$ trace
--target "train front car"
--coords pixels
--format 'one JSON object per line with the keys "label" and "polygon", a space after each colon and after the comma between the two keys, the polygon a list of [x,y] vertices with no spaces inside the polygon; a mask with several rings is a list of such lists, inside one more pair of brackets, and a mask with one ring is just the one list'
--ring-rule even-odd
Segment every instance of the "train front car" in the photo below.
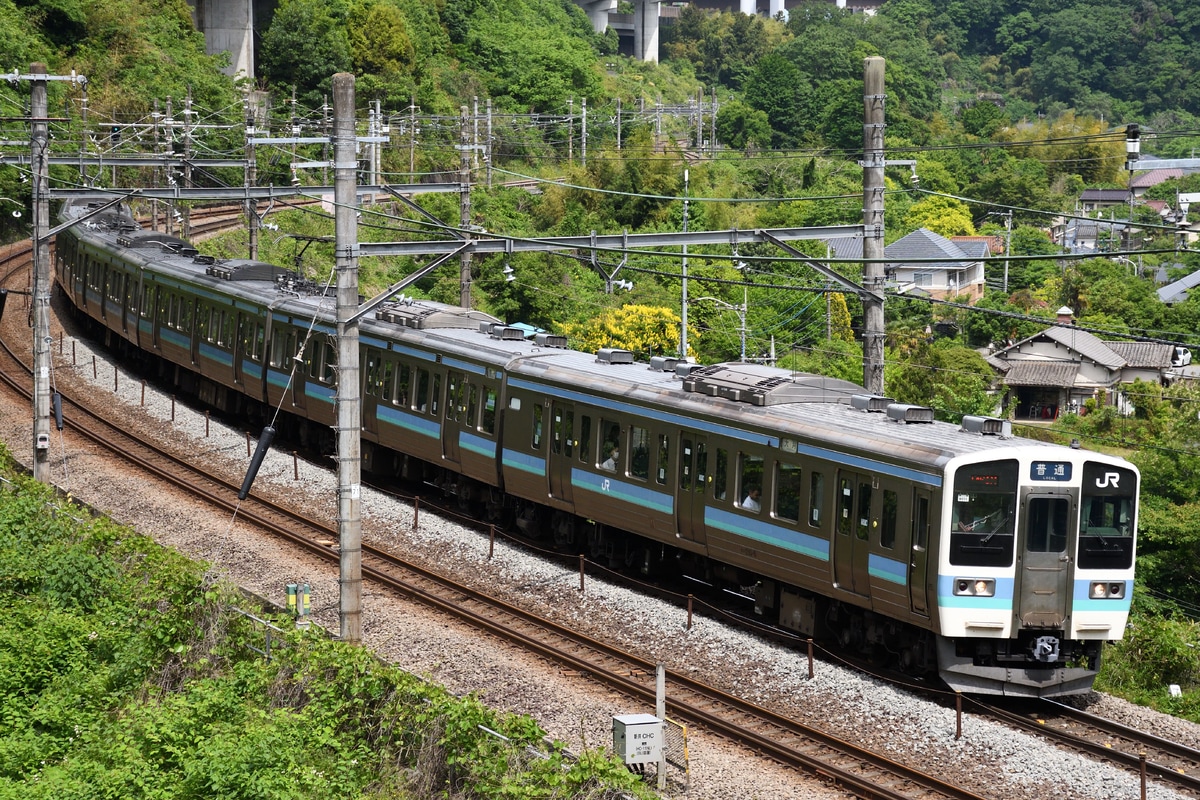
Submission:
{"label": "train front car", "polygon": [[1134,466],[1122,460],[1078,449],[1031,446],[958,458],[947,465],[939,553],[938,611],[939,615],[938,660],[941,677],[951,688],[965,692],[1010,696],[1053,697],[1089,691],[1099,666],[1103,642],[1121,639],[1129,613],[1134,576],[1135,538],[1139,476]]}

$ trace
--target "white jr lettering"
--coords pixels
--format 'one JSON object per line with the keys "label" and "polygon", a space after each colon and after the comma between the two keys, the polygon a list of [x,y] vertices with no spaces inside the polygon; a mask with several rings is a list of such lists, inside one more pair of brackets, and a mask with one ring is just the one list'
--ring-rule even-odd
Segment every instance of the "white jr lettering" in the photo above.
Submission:
{"label": "white jr lettering", "polygon": [[1109,487],[1118,488],[1119,486],[1120,474],[1113,472],[1106,472],[1102,479],[1097,479],[1096,484],[1097,488],[1105,488]]}

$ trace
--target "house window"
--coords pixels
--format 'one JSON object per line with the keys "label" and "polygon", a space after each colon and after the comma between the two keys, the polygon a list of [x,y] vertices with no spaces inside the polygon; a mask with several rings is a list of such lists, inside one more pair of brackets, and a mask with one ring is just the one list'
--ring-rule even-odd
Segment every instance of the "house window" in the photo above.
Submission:
{"label": "house window", "polygon": [[916,287],[929,287],[933,285],[933,277],[934,273],[931,271],[918,271],[913,274],[913,281]]}

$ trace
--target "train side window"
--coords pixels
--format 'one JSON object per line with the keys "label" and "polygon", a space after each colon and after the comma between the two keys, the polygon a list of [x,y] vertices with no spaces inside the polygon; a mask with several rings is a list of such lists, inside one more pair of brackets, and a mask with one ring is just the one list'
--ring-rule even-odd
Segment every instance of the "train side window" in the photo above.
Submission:
{"label": "train side window", "polygon": [[564,455],[569,459],[574,456],[575,441],[574,438],[574,413],[572,409],[567,409],[563,411],[564,423],[563,427],[564,439],[563,443],[564,451]]}
{"label": "train side window", "polygon": [[857,539],[864,541],[868,541],[871,524],[870,520],[873,490],[871,483],[861,481],[858,485],[858,514],[856,530]]}
{"label": "train side window", "polygon": [[837,531],[839,535],[849,536],[853,523],[852,515],[853,511],[853,481],[847,477],[841,477],[839,481],[839,486]]}
{"label": "train side window", "polygon": [[497,390],[488,386],[485,390],[485,398],[482,413],[481,426],[481,430],[488,434],[494,434],[495,426],[496,411],[498,399]]}
{"label": "train side window", "polygon": [[264,354],[265,334],[265,328],[264,324],[260,322],[256,322],[252,333],[253,341],[250,346],[249,352],[249,356],[251,360],[257,363],[261,363]]}
{"label": "train side window", "polygon": [[738,495],[741,499],[741,508],[757,513],[761,506],[761,496],[763,472],[763,458],[743,453],[739,453],[738,462],[738,474],[739,480]]}
{"label": "train side window", "polygon": [[409,403],[409,395],[410,367],[406,364],[400,364],[392,398],[393,403],[403,407],[407,407]]}
{"label": "train side window", "polygon": [[600,426],[602,433],[602,445],[600,455],[603,459],[599,465],[603,469],[616,472],[620,466],[620,427],[618,423],[601,419]]}
{"label": "train side window", "polygon": [[441,399],[441,375],[436,373],[433,376],[431,396],[430,399],[430,414],[435,417],[439,415]]}
{"label": "train side window", "polygon": [[656,482],[661,485],[666,484],[667,480],[667,471],[669,467],[669,437],[661,433],[658,437],[658,452],[656,470]]}
{"label": "train side window", "polygon": [[895,545],[898,517],[898,494],[890,490],[883,490],[883,506],[880,539],[880,545],[885,548],[892,549]]}
{"label": "train side window", "polygon": [[593,459],[591,433],[591,417],[588,415],[583,415],[580,422],[579,459],[582,462],[587,462],[591,457]]}
{"label": "train side window", "polygon": [[913,517],[913,527],[912,548],[917,551],[923,551],[927,549],[928,544],[929,498],[919,495],[914,491],[915,497],[915,513]]}
{"label": "train side window", "polygon": [[429,372],[425,369],[419,369],[417,373],[417,386],[415,398],[415,407],[417,411],[424,413],[427,409],[429,386]]}
{"label": "train side window", "polygon": [[336,376],[336,367],[337,363],[336,352],[331,342],[324,340],[321,344],[321,353],[319,378],[322,383],[331,385],[335,382]]}
{"label": "train side window", "polygon": [[180,298],[180,304],[179,327],[180,332],[186,335],[191,335],[193,328],[193,311],[192,304],[188,298]]}
{"label": "train side window", "polygon": [[824,478],[823,473],[814,471],[810,473],[809,500],[809,524],[818,528],[822,523],[824,507]]}
{"label": "train side window", "polygon": [[149,285],[143,285],[142,300],[140,306],[140,317],[148,319],[151,315],[152,311],[155,307],[153,300],[153,287]]}
{"label": "train side window", "polygon": [[706,490],[708,456],[705,442],[699,442],[696,446],[695,473],[696,491],[702,493]]}
{"label": "train side window", "polygon": [[543,424],[543,406],[540,404],[535,404],[533,408],[533,418],[531,448],[536,451],[540,451],[542,438]]}
{"label": "train side window", "polygon": [[779,518],[795,522],[799,521],[802,470],[799,466],[790,464],[777,463],[775,479],[775,515]]}
{"label": "train side window", "polygon": [[206,341],[211,341],[209,333],[210,323],[209,315],[212,312],[204,308],[200,308],[197,313],[196,322],[197,322],[196,329],[197,338]]}
{"label": "train side window", "polygon": [[378,378],[380,369],[379,360],[380,356],[377,351],[369,350],[366,359],[364,382],[364,390],[367,395],[372,396],[379,396],[379,383]]}
{"label": "train side window", "polygon": [[466,418],[464,423],[467,427],[474,428],[478,428],[478,411],[479,387],[473,383],[467,386]]}
{"label": "train side window", "polygon": [[462,377],[460,373],[454,372],[450,372],[447,376],[447,407],[446,414],[448,420],[459,421],[461,417],[462,399]]}
{"label": "train side window", "polygon": [[722,448],[717,448],[716,453],[716,468],[713,475],[714,489],[714,496],[716,500],[725,500],[727,495],[728,453],[726,449]]}
{"label": "train side window", "polygon": [[647,480],[649,475],[650,447],[650,439],[648,430],[634,425],[631,429],[630,448],[631,453],[630,466],[630,476],[642,480]]}
{"label": "train side window", "polygon": [[270,367],[283,368],[288,358],[287,341],[287,336],[282,331],[276,330],[275,335],[272,336],[272,342],[270,358]]}
{"label": "train side window", "polygon": [[395,374],[395,364],[381,353],[382,363],[382,374],[379,384],[380,389],[379,394],[379,398],[390,398],[393,394],[393,382]]}
{"label": "train side window", "polygon": [[234,315],[228,312],[222,311],[222,340],[221,344],[226,347],[231,347],[234,341]]}

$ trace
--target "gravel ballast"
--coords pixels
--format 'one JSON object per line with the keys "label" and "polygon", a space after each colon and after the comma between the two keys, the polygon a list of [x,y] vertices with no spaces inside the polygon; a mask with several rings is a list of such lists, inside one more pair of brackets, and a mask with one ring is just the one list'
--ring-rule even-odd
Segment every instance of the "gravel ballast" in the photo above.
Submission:
{"label": "gravel ballast", "polygon": [[[412,530],[412,507],[365,489],[362,504],[364,540],[471,583],[500,597],[664,663],[669,671],[687,674],[845,738],[858,741],[898,761],[934,771],[953,783],[965,778],[988,798],[1139,798],[1138,776],[1061,750],[1037,738],[966,714],[959,740],[953,711],[833,664],[819,661],[811,681],[804,652],[772,644],[718,622],[698,616],[687,631],[685,610],[589,576],[581,594],[578,572],[541,560],[498,538],[491,561],[487,536],[421,510],[419,530]],[[475,692],[490,705],[534,716],[548,732],[574,749],[610,745],[613,715],[653,712],[538,658],[364,584],[363,639],[380,657],[462,693]],[[286,583],[306,582],[312,585],[314,621],[337,632],[337,567],[291,551],[274,540],[198,506],[182,492],[151,485],[70,434],[53,433],[50,476],[62,489],[165,544],[201,560],[248,590],[282,604]],[[87,392],[115,399],[112,413],[131,427],[143,428],[224,470],[229,479],[240,483],[247,465],[246,436],[177,403],[171,422],[171,398],[147,386],[126,372],[114,369],[105,353],[70,337],[59,357],[55,323],[55,381],[69,396]],[[810,776],[799,775],[702,731],[692,731],[690,739],[690,798],[839,798],[847,795]],[[257,478],[255,494],[277,493],[311,512],[336,518],[334,471],[298,461],[289,454],[272,450]],[[1199,726],[1097,694],[1088,710],[1200,747]],[[32,447],[28,406],[5,407],[0,434],[19,461],[28,464]],[[683,796],[682,773],[672,770],[668,794]],[[1180,796],[1152,783],[1147,796],[1159,800]],[[7,338],[14,326],[12,313],[3,321]]]}

